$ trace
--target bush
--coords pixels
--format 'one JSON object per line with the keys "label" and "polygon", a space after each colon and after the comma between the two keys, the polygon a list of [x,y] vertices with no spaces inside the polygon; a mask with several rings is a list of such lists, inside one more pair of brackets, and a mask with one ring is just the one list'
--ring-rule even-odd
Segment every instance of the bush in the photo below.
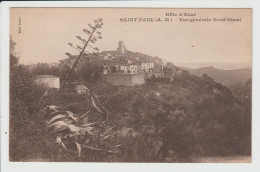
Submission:
{"label": "bush", "polygon": [[[35,84],[32,74],[24,66],[18,65],[20,66],[11,66],[10,81],[10,141],[10,160],[15,161],[22,159],[26,157],[31,153],[32,145],[36,144],[30,140],[38,141],[38,139],[33,140],[37,136],[36,133],[40,134],[39,126],[37,120],[34,115],[38,110],[38,101],[41,96],[44,92],[43,88]],[[35,132],[39,130],[39,133]]]}

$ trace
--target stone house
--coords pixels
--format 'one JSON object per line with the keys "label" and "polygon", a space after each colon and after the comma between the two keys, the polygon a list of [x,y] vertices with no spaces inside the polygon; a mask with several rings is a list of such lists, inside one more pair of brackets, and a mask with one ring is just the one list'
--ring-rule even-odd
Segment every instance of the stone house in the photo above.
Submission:
{"label": "stone house", "polygon": [[84,85],[75,85],[75,87],[74,88],[78,95],[86,95],[88,88]]}
{"label": "stone house", "polygon": [[141,65],[141,70],[144,72],[150,72],[154,70],[154,63],[152,62],[142,62]]}
{"label": "stone house", "polygon": [[111,72],[111,69],[109,65],[105,65],[104,67],[103,65],[103,74],[107,74]]}
{"label": "stone house", "polygon": [[138,73],[138,65],[137,64],[133,64],[129,66],[130,74],[134,74]]}
{"label": "stone house", "polygon": [[129,64],[132,64],[134,62],[131,60],[127,60],[128,65]]}
{"label": "stone house", "polygon": [[121,72],[127,74],[129,70],[129,67],[131,66],[127,65],[121,65],[120,67],[120,71],[123,71]]}
{"label": "stone house", "polygon": [[48,88],[50,88],[59,89],[60,87],[60,78],[58,76],[50,75],[37,75],[35,78],[35,82],[40,85],[42,85]]}

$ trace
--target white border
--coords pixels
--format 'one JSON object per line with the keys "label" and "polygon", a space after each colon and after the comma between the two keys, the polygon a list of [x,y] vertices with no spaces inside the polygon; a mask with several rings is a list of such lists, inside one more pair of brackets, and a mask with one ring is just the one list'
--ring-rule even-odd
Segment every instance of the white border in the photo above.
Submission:
{"label": "white border", "polygon": [[[258,132],[260,129],[260,108],[259,104],[260,100],[259,93],[260,83],[257,79],[260,73],[260,54],[259,50],[260,40],[259,30],[260,32],[260,1],[256,0],[186,0],[178,1],[105,1],[101,2],[93,1],[59,2],[61,1],[51,2],[17,2],[2,2],[0,10],[1,34],[1,47],[0,51],[1,55],[0,63],[1,75],[0,79],[1,87],[1,134],[1,169],[3,172],[32,171],[46,172],[47,171],[60,171],[64,172],[71,171],[127,171],[131,172],[136,171],[167,171],[174,170],[205,171],[218,172],[222,170],[238,172],[241,171],[260,171],[260,138]],[[9,132],[9,59],[9,7],[128,7],[181,8],[253,8],[253,111],[252,109],[253,115],[252,121],[253,129],[252,141],[253,141],[252,164],[206,164],[195,164],[159,163],[150,163],[146,164],[142,163],[65,163],[58,163],[34,162],[36,163],[9,162],[8,151],[9,144],[8,139],[8,134],[4,134]]]}

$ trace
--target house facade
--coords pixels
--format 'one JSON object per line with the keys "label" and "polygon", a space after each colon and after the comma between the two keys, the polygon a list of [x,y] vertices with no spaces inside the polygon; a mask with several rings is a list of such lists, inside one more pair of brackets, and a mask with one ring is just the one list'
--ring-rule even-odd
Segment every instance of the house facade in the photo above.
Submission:
{"label": "house facade", "polygon": [[109,65],[105,65],[104,67],[103,65],[103,74],[107,74],[111,72],[111,69]]}
{"label": "house facade", "polygon": [[121,73],[128,74],[138,74],[136,73],[140,72],[140,65],[136,64],[133,64],[129,65],[121,65],[120,68]]}
{"label": "house facade", "polygon": [[134,74],[138,73],[138,65],[134,64],[129,66],[130,74]]}
{"label": "house facade", "polygon": [[141,70],[144,72],[150,72],[154,70],[154,63],[152,62],[142,62],[141,65]]}
{"label": "house facade", "polygon": [[84,85],[75,85],[75,87],[74,88],[78,95],[86,95],[88,88]]}
{"label": "house facade", "polygon": [[60,87],[60,78],[56,76],[52,75],[37,75],[35,81],[37,84],[42,85],[48,88],[52,88],[59,89]]}
{"label": "house facade", "polygon": [[129,69],[129,65],[121,65],[120,67],[120,71],[123,73],[127,74]]}

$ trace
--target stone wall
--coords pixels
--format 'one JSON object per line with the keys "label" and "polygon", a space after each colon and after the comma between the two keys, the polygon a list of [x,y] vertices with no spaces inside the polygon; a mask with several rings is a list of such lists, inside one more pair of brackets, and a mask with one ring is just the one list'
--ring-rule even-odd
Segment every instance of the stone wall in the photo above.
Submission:
{"label": "stone wall", "polygon": [[113,85],[130,86],[141,85],[145,83],[144,77],[143,74],[109,74],[105,75],[102,75],[102,80],[107,82]]}
{"label": "stone wall", "polygon": [[182,74],[182,70],[178,70],[180,71],[173,71],[175,72],[169,71],[162,71],[148,72],[144,73],[145,77],[145,79],[149,79],[153,77],[158,78],[166,78],[170,79],[175,76],[178,76]]}
{"label": "stone wall", "polygon": [[145,73],[145,78],[148,79],[153,78],[151,77],[160,78],[165,78],[165,72],[161,71],[157,72],[151,72]]}
{"label": "stone wall", "polygon": [[144,75],[142,74],[133,74],[135,75],[131,75],[132,80],[132,84],[135,85],[140,85],[145,84],[145,82]]}

